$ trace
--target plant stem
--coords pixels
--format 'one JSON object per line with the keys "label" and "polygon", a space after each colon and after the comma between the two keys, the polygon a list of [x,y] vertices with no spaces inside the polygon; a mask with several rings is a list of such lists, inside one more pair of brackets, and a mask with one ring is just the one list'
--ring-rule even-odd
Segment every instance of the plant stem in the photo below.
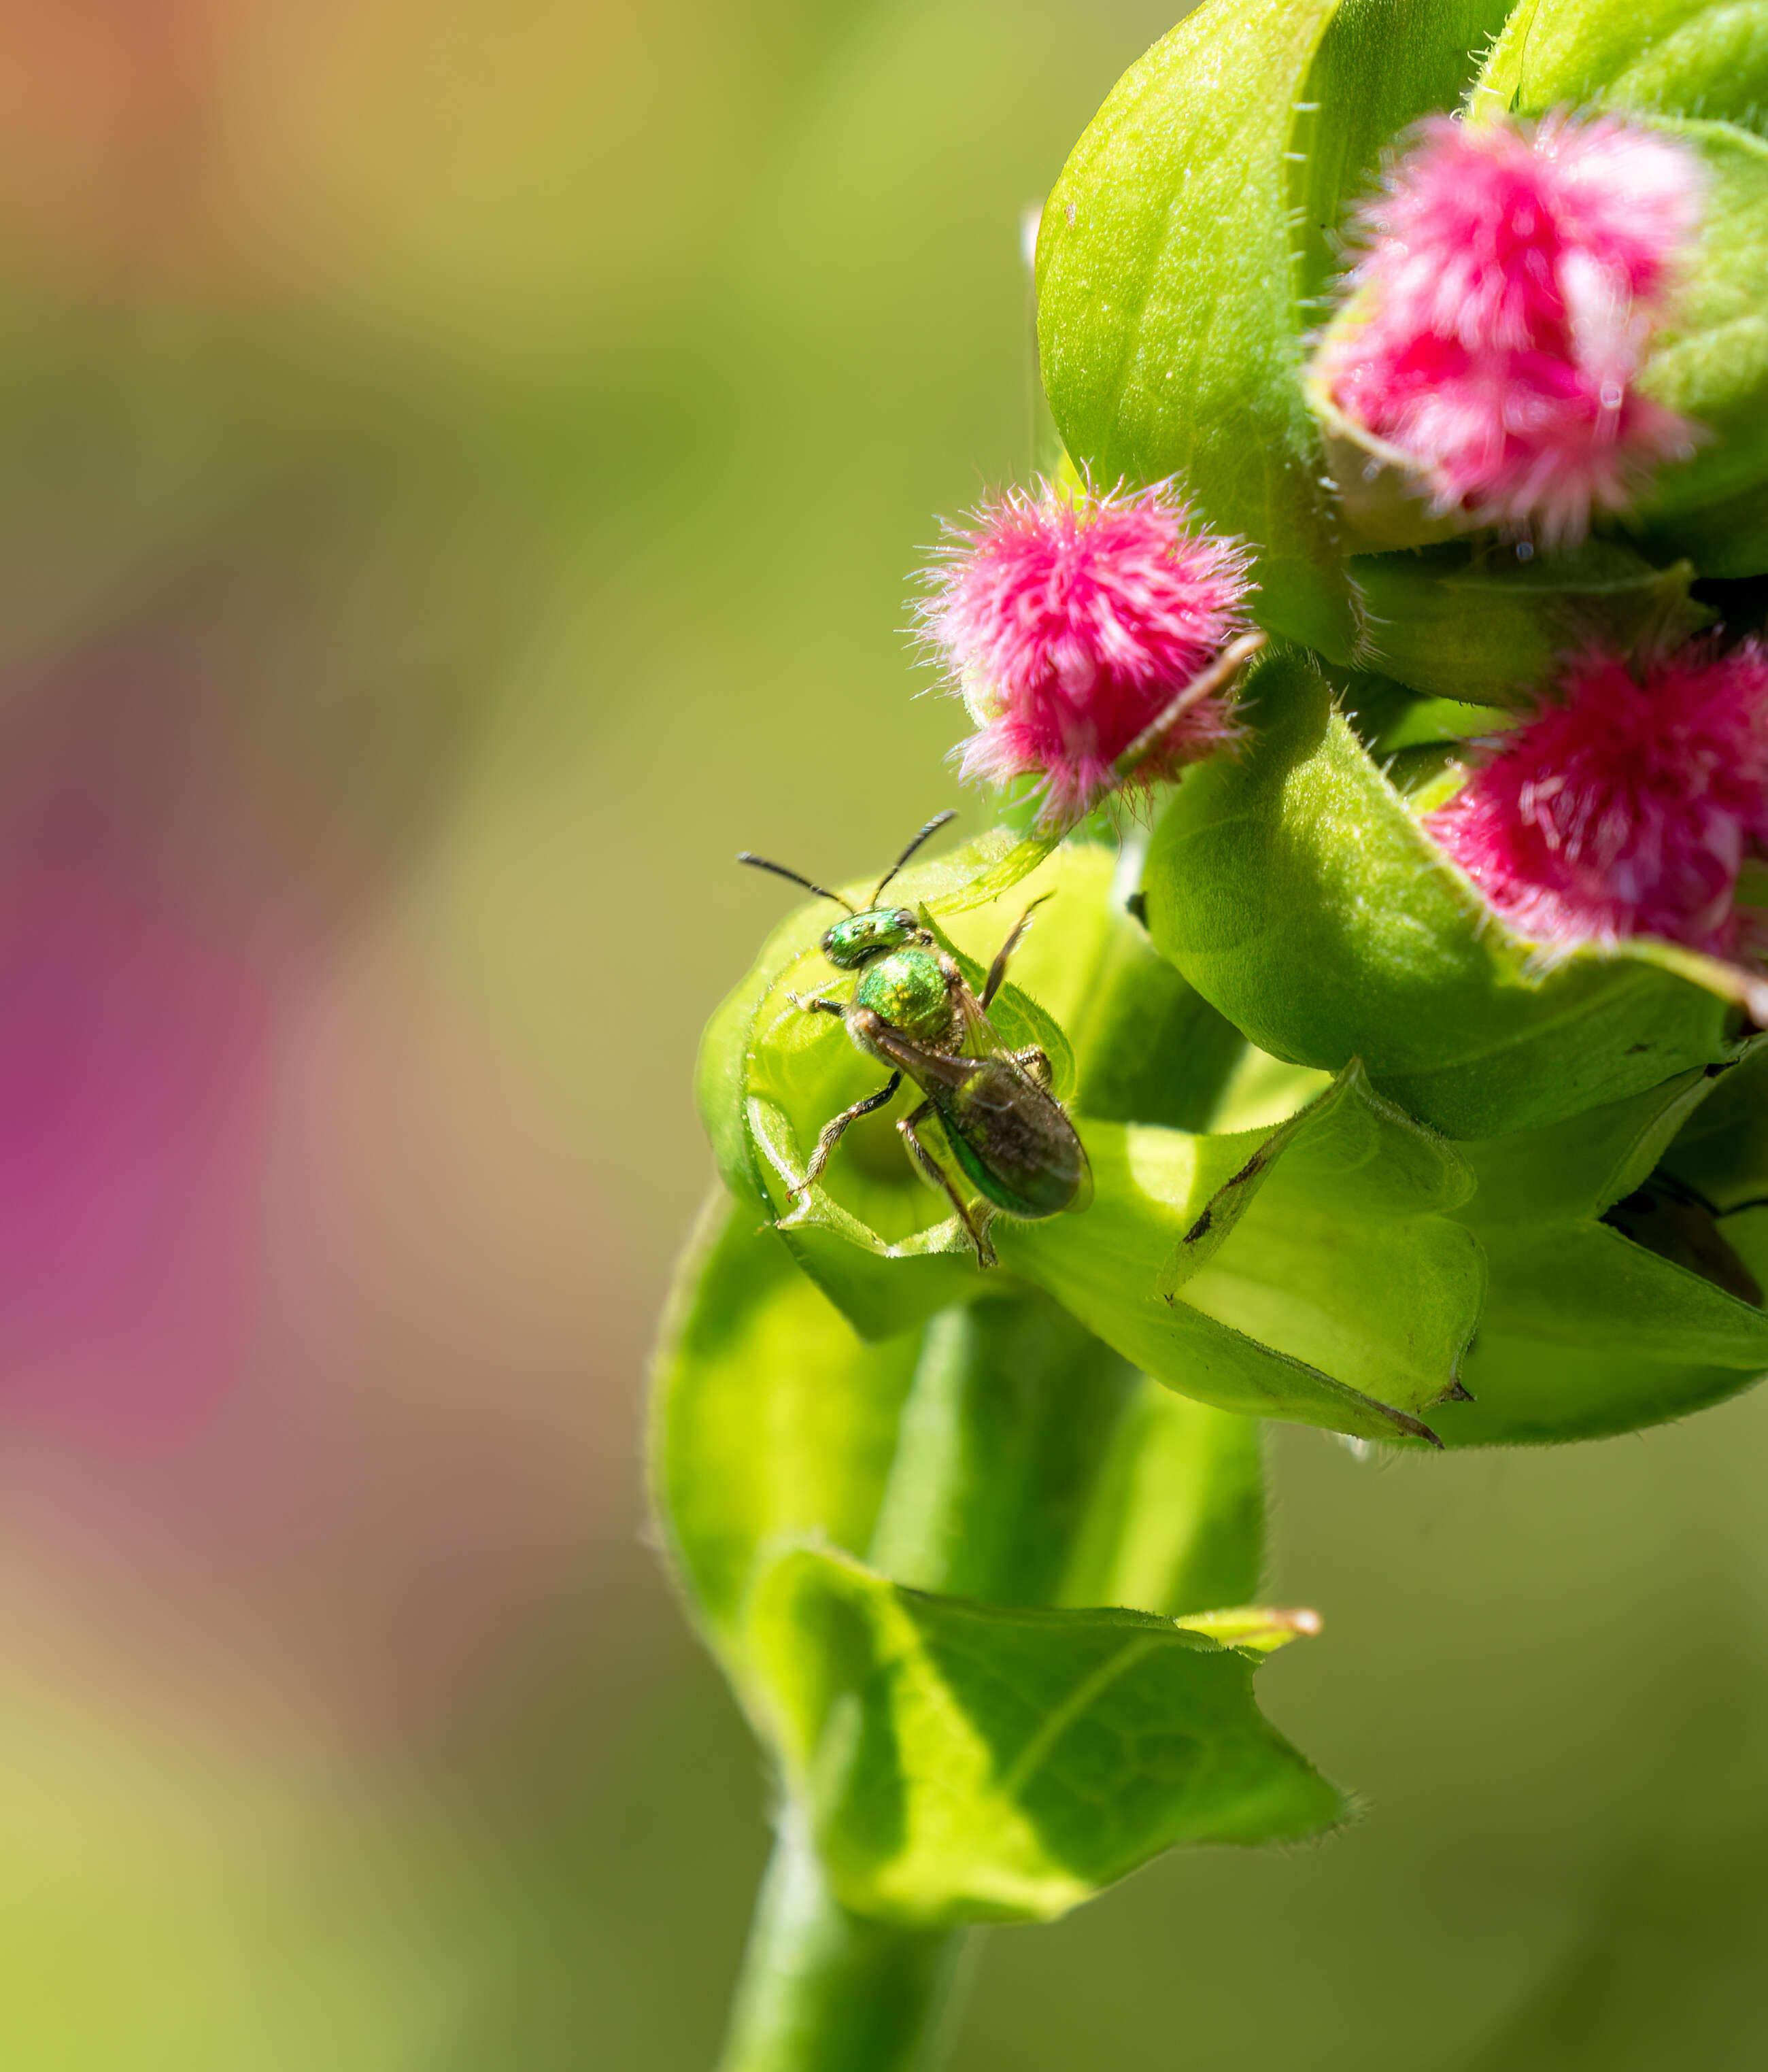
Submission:
{"label": "plant stem", "polygon": [[[1055,1601],[1094,1477],[1138,1377],[1046,1298],[1017,1289],[940,1314],[928,1323],[867,1558],[886,1575],[916,1589],[1001,1604]],[[788,1807],[760,1898],[720,2072],[927,2072],[938,2055],[964,1932],[906,1928],[848,1912],[831,1891],[801,1813]]]}
{"label": "plant stem", "polygon": [[719,2072],[927,2072],[934,2058],[964,1938],[962,1931],[909,1930],[853,1914],[841,1906],[829,1889],[802,1820],[789,1812],[783,1818],[775,1849],[762,1889]]}

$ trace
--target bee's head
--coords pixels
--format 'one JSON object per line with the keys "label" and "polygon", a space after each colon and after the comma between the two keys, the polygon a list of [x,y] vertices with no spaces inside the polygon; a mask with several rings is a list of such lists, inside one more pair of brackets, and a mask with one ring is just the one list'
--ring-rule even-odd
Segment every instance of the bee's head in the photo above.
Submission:
{"label": "bee's head", "polygon": [[832,963],[842,970],[854,970],[876,956],[903,947],[919,933],[918,919],[910,909],[898,906],[876,908],[837,919],[821,938],[821,948]]}

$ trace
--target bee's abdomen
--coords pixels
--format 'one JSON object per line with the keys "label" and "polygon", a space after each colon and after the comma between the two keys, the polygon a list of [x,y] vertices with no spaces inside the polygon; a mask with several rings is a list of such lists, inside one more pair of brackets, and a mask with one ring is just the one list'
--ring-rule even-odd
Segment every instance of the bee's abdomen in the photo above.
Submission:
{"label": "bee's abdomen", "polygon": [[999,1060],[981,1060],[963,1083],[931,1090],[954,1156],[982,1195],[1011,1216],[1030,1221],[1052,1216],[1078,1203],[1088,1168],[1080,1142],[1063,1110],[1023,1075]]}

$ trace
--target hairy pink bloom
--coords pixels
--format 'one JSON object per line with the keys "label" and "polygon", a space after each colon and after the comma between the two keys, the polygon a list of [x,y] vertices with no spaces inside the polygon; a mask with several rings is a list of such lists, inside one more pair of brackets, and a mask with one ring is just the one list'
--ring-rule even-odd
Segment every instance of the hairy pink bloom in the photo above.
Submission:
{"label": "hairy pink bloom", "polygon": [[1437,118],[1391,173],[1385,192],[1363,211],[1363,253],[1351,277],[1353,302],[1323,339],[1314,370],[1332,405],[1354,425],[1411,461],[1429,483],[1436,513],[1535,531],[1550,541],[1580,537],[1593,511],[1625,508],[1653,467],[1690,451],[1696,428],[1634,389],[1634,379],[1676,283],[1677,265],[1698,225],[1702,171],[1692,151],[1668,138],[1607,118],[1581,123],[1551,117],[1533,129]]}
{"label": "hairy pink bloom", "polygon": [[1753,640],[1722,655],[1704,642],[1637,666],[1603,652],[1586,653],[1566,666],[1558,698],[1506,738],[1448,804],[1426,816],[1425,825],[1520,933],[1551,946],[1649,935],[1724,957],[1757,946],[1741,943],[1735,898],[1739,869],[1747,857],[1768,853],[1768,648]]}
{"label": "hairy pink bloom", "polygon": [[1239,541],[1186,531],[1190,512],[1164,485],[1132,493],[1069,495],[1046,487],[1038,499],[1016,491],[979,510],[928,577],[934,594],[920,610],[924,626],[981,730],[961,746],[962,775],[1000,782],[1025,775],[1038,779],[1044,825],[1068,825],[1113,791],[1147,789],[1236,738],[1223,652],[1247,631],[1248,556]]}

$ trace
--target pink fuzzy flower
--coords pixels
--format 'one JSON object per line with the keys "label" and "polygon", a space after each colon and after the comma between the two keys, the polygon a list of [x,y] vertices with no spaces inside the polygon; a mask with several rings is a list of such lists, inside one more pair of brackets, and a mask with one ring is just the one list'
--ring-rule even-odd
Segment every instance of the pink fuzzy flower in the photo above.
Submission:
{"label": "pink fuzzy flower", "polygon": [[1768,853],[1768,648],[1751,640],[1725,655],[1702,642],[1633,668],[1618,656],[1593,651],[1569,663],[1559,697],[1510,734],[1448,804],[1426,816],[1425,826],[1521,934],[1551,946],[1650,935],[1721,957],[1756,946],[1741,944],[1734,894],[1745,859]]}
{"label": "pink fuzzy flower", "polygon": [[1532,129],[1437,118],[1389,175],[1386,192],[1363,211],[1363,254],[1350,278],[1354,300],[1322,343],[1314,374],[1334,409],[1379,445],[1394,450],[1424,476],[1436,514],[1536,531],[1551,541],[1581,537],[1593,512],[1624,509],[1654,467],[1691,451],[1697,428],[1632,386],[1652,335],[1664,315],[1700,211],[1703,174],[1693,153],[1671,139],[1606,118],[1581,123],[1552,117]]}
{"label": "pink fuzzy flower", "polygon": [[1166,486],[1100,496],[1046,487],[1038,500],[1017,490],[980,509],[928,578],[934,594],[920,610],[926,630],[981,730],[961,746],[961,774],[1000,783],[1025,775],[1038,779],[1045,827],[1068,826],[1114,791],[1147,790],[1236,738],[1227,680],[1257,638],[1247,633],[1248,554],[1238,541],[1186,530],[1190,514]]}

